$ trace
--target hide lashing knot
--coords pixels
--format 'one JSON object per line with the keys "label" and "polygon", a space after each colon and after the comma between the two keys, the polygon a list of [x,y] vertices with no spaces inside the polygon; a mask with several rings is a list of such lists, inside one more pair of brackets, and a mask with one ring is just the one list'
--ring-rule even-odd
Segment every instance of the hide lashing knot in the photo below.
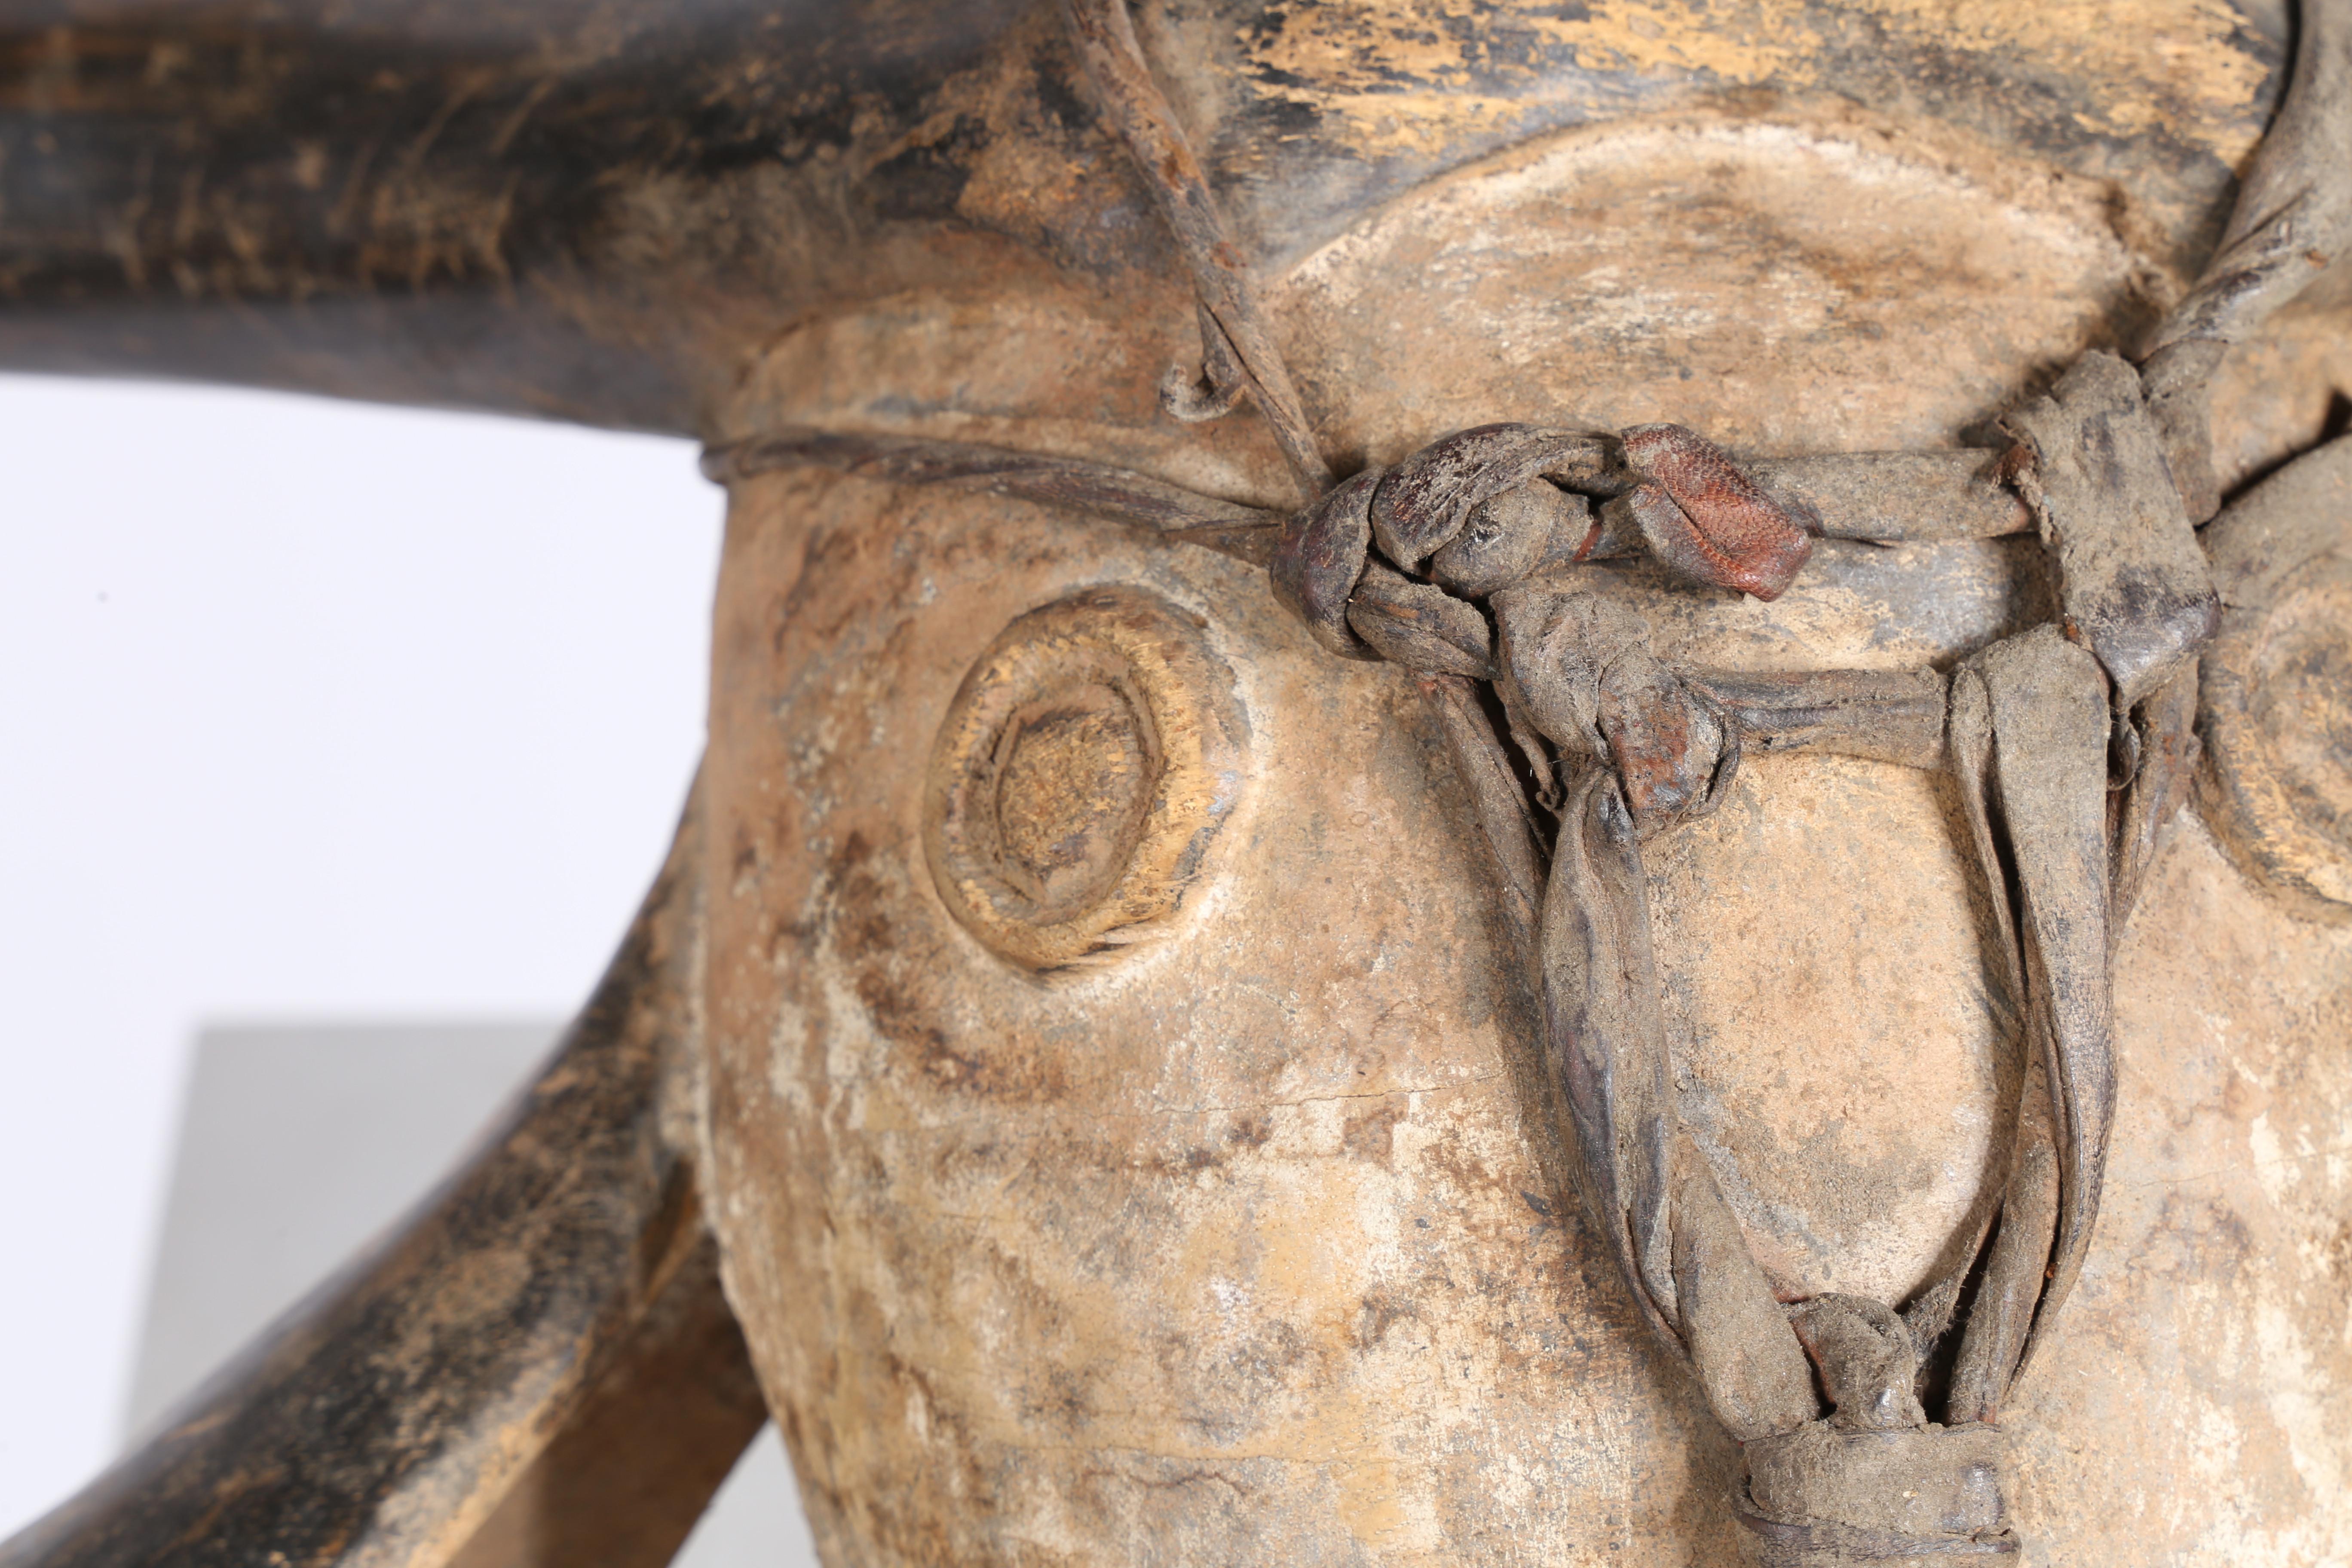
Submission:
{"label": "hide lashing knot", "polygon": [[[1738,729],[1704,689],[1686,682],[1652,652],[1640,617],[1592,596],[1543,589],[1536,581],[1582,562],[1648,552],[1683,581],[1770,600],[1786,589],[1811,554],[1813,534],[1710,441],[1678,425],[1638,425],[1614,436],[1507,422],[1448,435],[1391,467],[1364,469],[1286,521],[1269,565],[1276,592],[1324,648],[1349,658],[1387,660],[1420,672],[1495,681],[1538,775],[1549,773],[1539,733],[1568,757],[1607,762],[1625,782],[1628,806],[1643,838],[1672,821],[1704,815],[1719,800],[1739,763]],[[1538,776],[1539,793],[1553,795],[1553,780]]]}
{"label": "hide lashing knot", "polygon": [[1648,552],[1683,581],[1771,600],[1786,590],[1811,554],[1814,531],[1771,498],[1722,449],[1683,426],[1634,426],[1615,436],[1507,422],[1474,427],[1442,438],[1391,467],[1366,468],[1286,521],[1270,565],[1276,595],[1303,618],[1319,645],[1344,657],[1388,659],[1422,671],[1492,679],[1496,670],[1492,632],[1474,605],[1517,584],[1583,562]]}

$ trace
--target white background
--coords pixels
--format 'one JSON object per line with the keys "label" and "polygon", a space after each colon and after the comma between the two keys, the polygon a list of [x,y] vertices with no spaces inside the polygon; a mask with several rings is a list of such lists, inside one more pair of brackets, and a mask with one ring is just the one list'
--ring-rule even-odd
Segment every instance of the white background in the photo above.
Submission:
{"label": "white background", "polygon": [[189,1040],[202,1021],[562,1016],[584,998],[659,862],[702,742],[709,607],[722,504],[685,442],[250,394],[0,376],[0,1539],[87,1480],[116,1450]]}

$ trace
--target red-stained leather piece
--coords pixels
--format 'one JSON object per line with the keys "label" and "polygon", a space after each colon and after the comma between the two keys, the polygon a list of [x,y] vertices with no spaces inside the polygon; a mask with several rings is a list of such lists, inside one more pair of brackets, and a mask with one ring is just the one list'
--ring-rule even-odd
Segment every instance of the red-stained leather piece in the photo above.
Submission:
{"label": "red-stained leather piece", "polygon": [[1652,423],[1622,432],[1627,465],[1646,482],[1631,497],[1631,509],[1654,552],[1680,574],[1712,586],[1739,591],[1769,602],[1786,590],[1810,556],[1813,539],[1789,513],[1757,486],[1721,448],[1685,426]]}

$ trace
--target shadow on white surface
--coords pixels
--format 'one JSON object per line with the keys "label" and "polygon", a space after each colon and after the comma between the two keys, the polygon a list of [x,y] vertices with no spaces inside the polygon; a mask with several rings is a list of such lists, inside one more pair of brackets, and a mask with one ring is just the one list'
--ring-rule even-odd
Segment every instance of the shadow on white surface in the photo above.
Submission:
{"label": "shadow on white surface", "polygon": [[[559,1025],[227,1027],[205,1032],[197,1046],[130,1405],[133,1440],[268,1322],[410,1207],[470,1146],[553,1047]],[[753,1442],[676,1562],[682,1568],[814,1568],[815,1558],[780,1440],[771,1426]]]}
{"label": "shadow on white surface", "polygon": [[0,375],[0,1257],[12,1260],[0,1298],[0,1540],[65,1498],[111,1458],[123,1407],[193,1026],[205,1018],[565,1016],[589,995],[662,859],[700,746],[722,495],[696,474],[692,442],[221,389]]}

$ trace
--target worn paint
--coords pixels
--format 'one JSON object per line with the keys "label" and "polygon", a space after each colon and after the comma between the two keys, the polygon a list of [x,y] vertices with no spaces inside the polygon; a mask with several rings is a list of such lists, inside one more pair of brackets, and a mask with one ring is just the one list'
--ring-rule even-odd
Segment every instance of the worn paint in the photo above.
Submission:
{"label": "worn paint", "polygon": [[[835,1565],[1223,1562],[1567,1564],[1728,1561],[1730,1448],[1641,1324],[1573,1200],[1525,990],[1439,737],[1396,673],[1328,658],[1236,564],[988,496],[797,474],[738,486],[717,618],[708,838],[692,857],[708,918],[670,953],[702,1006],[652,1010],[628,1049],[695,1048],[644,1092],[697,1101],[698,1140],[658,1115],[642,1144],[673,1169],[691,1142],[734,1306]],[[431,23],[394,69],[299,23],[174,41],[168,9],[111,31],[5,36],[0,352],[13,363],[184,372],[742,436],[790,420],[1097,457],[1247,500],[1283,499],[1281,462],[1255,420],[1178,427],[1154,404],[1163,369],[1197,354],[1192,305],[1133,178],[1086,105],[1046,11],[856,4],[793,11],[749,46],[701,7],[649,5],[542,28],[526,5]],[[1210,157],[1330,456],[1351,467],[1497,417],[1683,422],[1731,447],[1796,452],[1958,443],[2087,347],[2127,342],[2194,271],[2235,163],[2275,94],[2276,48],[2210,0],[1958,6],[1599,0],[1579,16],[1454,0],[1295,4],[1143,6],[1143,35]],[[2019,1522],[2049,1561],[2302,1564],[2345,1554],[2352,1089],[2343,1070],[2352,932],[2284,916],[2186,818],[2169,833],[2120,958],[2124,1100],[2106,1218],[2066,1321],[2010,1418]],[[1969,1219],[1998,1165],[2005,1035],[1972,959],[1983,922],[1938,784],[1876,763],[1759,763],[1713,820],[1667,839],[1651,868],[1683,1070],[1733,1210],[1784,1282],[1901,1296]],[[921,761],[979,651],[1021,614],[1104,583],[1143,586],[1197,616],[1230,666],[1249,728],[1234,805],[1155,942],[1058,986],[1007,964],[948,912],[924,858]],[[2038,548],[2022,538],[1885,550],[1829,542],[1777,603],[1722,603],[1630,562],[1585,579],[1650,618],[1665,656],[1741,669],[1940,666],[2053,612]],[[2285,321],[2231,366],[2221,399],[2228,462],[2253,472],[2330,426],[2347,332],[2341,297]],[[565,1406],[558,1397],[490,1427],[451,1489],[317,1547],[445,1561]],[[495,1296],[527,1278],[495,1258],[455,1276]]]}
{"label": "worn paint", "polygon": [[[1266,97],[1314,110],[1328,133],[1364,158],[1429,153],[1527,121],[1531,100],[1559,89],[1551,79],[1562,62],[1580,72],[1692,79],[1714,88],[1772,87],[1789,92],[1839,91],[1853,24],[1864,21],[1899,47],[1944,56],[1979,57],[2020,76],[2062,77],[2072,89],[2067,115],[2083,132],[2121,138],[2160,129],[2206,148],[2234,167],[2251,149],[2260,123],[2249,113],[2268,67],[2244,47],[2242,16],[2221,0],[2080,0],[1953,5],[1944,0],[1599,0],[1567,16],[1517,10],[1484,0],[1414,0],[1406,5],[1300,1],[1274,6],[1240,33],[1245,58]],[[1624,89],[1594,81],[1584,88],[1596,106]]]}

